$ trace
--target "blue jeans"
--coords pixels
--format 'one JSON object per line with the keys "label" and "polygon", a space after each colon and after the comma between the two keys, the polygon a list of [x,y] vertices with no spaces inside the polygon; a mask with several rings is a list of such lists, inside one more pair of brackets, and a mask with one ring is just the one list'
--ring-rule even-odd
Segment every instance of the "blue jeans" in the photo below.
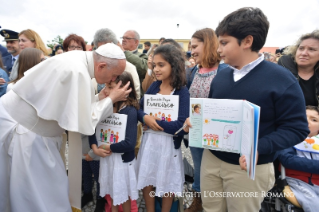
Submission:
{"label": "blue jeans", "polygon": [[190,147],[189,146],[193,160],[194,166],[194,182],[192,186],[192,189],[196,191],[196,192],[200,192],[200,176],[201,164],[203,152],[204,148]]}

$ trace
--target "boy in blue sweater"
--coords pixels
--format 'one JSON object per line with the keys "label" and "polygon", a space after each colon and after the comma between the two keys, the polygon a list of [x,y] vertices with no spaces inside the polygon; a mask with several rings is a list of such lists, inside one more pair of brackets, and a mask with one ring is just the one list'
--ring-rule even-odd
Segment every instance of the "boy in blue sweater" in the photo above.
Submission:
{"label": "boy in blue sweater", "polygon": [[268,19],[259,8],[242,8],[226,16],[219,24],[216,31],[219,41],[218,51],[221,57],[229,66],[217,74],[211,85],[209,98],[222,99],[245,99],[261,107],[258,147],[258,159],[255,180],[251,180],[247,177],[247,173],[240,168],[239,163],[240,154],[223,152],[205,149],[202,157],[201,176],[201,189],[203,201],[203,207],[205,211],[226,211],[230,212],[237,211],[259,211],[265,193],[273,187],[274,181],[274,168],[272,163],[274,159],[275,152],[295,145],[305,138],[309,133],[306,117],[304,97],[296,79],[289,71],[273,63],[264,60],[263,55],[258,53],[265,43],[269,27]]}

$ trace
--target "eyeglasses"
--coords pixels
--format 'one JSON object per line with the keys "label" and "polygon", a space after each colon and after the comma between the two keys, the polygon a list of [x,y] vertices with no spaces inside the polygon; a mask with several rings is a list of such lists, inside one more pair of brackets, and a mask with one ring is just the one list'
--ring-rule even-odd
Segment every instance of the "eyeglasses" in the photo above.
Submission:
{"label": "eyeglasses", "polygon": [[69,46],[68,48],[69,50],[73,50],[78,49],[76,50],[80,50],[84,49],[80,46]]}
{"label": "eyeglasses", "polygon": [[124,40],[129,40],[134,39],[136,38],[124,37],[119,37]]}

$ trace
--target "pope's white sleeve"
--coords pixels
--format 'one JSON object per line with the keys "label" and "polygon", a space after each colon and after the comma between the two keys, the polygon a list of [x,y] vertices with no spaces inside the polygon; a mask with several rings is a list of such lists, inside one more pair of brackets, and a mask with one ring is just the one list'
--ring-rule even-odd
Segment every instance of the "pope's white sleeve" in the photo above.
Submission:
{"label": "pope's white sleeve", "polygon": [[98,102],[99,100],[98,94],[96,94],[95,97],[95,101]]}
{"label": "pope's white sleeve", "polygon": [[100,121],[101,120],[106,118],[110,116],[113,112],[113,104],[112,100],[108,97],[96,102],[93,102],[92,105],[92,120],[93,126],[97,127],[96,126]]}

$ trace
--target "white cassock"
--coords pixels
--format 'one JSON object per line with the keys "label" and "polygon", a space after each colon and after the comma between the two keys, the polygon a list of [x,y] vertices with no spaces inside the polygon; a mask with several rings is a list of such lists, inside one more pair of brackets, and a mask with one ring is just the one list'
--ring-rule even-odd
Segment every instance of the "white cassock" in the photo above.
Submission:
{"label": "white cassock", "polygon": [[12,90],[0,98],[0,212],[8,211],[17,212],[70,212],[71,208],[68,196],[68,182],[66,172],[59,151],[62,141],[62,133],[66,130],[81,133],[87,135],[92,135],[100,118],[109,116],[113,111],[112,101],[109,97],[98,102],[98,97],[94,95],[94,91],[91,80],[94,76],[93,52],[73,51],[47,59],[26,72],[24,77],[15,84]]}

